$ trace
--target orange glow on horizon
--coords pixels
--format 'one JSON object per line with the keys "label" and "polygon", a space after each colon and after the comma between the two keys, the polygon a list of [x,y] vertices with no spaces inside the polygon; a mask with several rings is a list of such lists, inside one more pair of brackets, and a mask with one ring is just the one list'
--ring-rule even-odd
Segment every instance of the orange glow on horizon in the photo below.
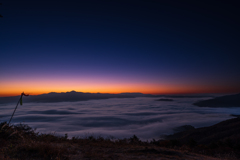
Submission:
{"label": "orange glow on horizon", "polygon": [[134,93],[135,92],[140,92],[144,94],[179,94],[202,93],[233,93],[237,90],[226,88],[220,88],[217,86],[212,87],[208,86],[202,86],[186,85],[162,84],[154,83],[156,84],[134,83],[118,82],[90,81],[84,80],[86,81],[58,81],[50,80],[52,81],[42,80],[37,81],[17,81],[19,82],[11,81],[7,81],[1,82],[0,87],[1,88],[0,93],[0,97],[15,96],[20,95],[23,91],[28,94],[33,95],[37,95],[52,92],[59,92],[57,93],[65,92],[69,92],[73,90],[77,92],[101,93],[107,93],[116,94],[126,92]]}

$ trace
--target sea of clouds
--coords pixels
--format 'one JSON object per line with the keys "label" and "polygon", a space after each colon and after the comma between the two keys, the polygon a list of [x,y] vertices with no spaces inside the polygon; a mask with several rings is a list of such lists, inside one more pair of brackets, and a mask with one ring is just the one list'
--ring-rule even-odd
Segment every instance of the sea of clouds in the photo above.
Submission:
{"label": "sea of clouds", "polygon": [[[240,114],[240,108],[217,108],[199,107],[192,105],[193,102],[209,98],[173,98],[173,101],[155,101],[159,98],[140,97],[138,98],[118,98],[95,100],[72,102],[44,103],[25,103],[21,106],[19,105],[13,118],[11,123],[17,124],[22,123],[27,124],[32,127],[37,129],[38,132],[43,133],[52,133],[63,136],[67,133],[69,137],[75,136],[84,137],[92,135],[97,137],[99,136],[121,138],[128,138],[136,135],[143,140],[159,139],[163,135],[172,134],[174,128],[184,125],[191,125],[195,127],[202,127],[212,125],[224,120],[232,118],[230,114]],[[9,121],[16,104],[0,104],[0,122]]]}

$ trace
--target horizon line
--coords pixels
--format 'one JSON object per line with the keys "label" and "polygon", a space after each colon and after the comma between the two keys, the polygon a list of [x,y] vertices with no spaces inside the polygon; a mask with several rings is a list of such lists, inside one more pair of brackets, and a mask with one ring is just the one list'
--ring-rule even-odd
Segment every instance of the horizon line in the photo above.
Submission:
{"label": "horizon line", "polygon": [[[56,92],[54,91],[48,92],[34,93],[26,92],[26,94],[33,95],[35,96],[40,95],[54,93],[65,93],[74,92],[81,93],[85,93],[98,94],[96,93],[103,94],[117,94],[130,93],[134,94],[135,93],[147,94],[156,95],[188,95],[193,94],[191,95],[196,94],[233,94],[240,93],[240,92],[174,92],[168,93],[164,92],[154,93],[135,92],[85,92],[73,90],[69,91],[63,92]],[[9,97],[20,96],[22,92],[18,94],[0,94],[0,97]]]}

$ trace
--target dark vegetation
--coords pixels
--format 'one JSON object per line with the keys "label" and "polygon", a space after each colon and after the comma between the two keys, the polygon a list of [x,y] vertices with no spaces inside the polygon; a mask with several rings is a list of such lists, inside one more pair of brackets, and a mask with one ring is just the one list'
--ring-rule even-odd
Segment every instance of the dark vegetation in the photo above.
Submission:
{"label": "dark vegetation", "polygon": [[169,136],[166,137],[166,140],[153,140],[149,142],[143,142],[136,136],[124,139],[119,139],[96,137],[91,136],[83,138],[77,137],[73,137],[69,139],[67,134],[64,136],[57,136],[53,134],[42,134],[24,124],[13,125],[9,125],[5,122],[0,123],[0,160],[28,160],[33,159],[37,160],[48,159],[64,160],[93,159],[158,159],[226,159],[240,159],[240,134],[240,118],[235,118],[220,123],[214,126],[196,129],[192,129]]}
{"label": "dark vegetation", "polygon": [[240,107],[240,93],[238,94],[233,95],[229,95],[213,98],[214,99],[205,100],[194,103],[194,105],[201,107]]}

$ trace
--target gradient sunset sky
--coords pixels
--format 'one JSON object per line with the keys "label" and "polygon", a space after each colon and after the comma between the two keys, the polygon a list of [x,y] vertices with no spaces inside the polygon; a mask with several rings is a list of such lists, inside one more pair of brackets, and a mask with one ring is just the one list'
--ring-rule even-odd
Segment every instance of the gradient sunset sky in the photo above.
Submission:
{"label": "gradient sunset sky", "polygon": [[1,0],[0,13],[3,17],[0,20],[0,96],[8,96],[19,95],[23,91],[33,95],[51,92],[64,92],[73,90],[81,92],[119,93],[124,92],[138,92],[155,94],[178,93],[235,93],[240,92],[240,39],[239,4],[235,1],[198,1],[170,0],[166,1],[156,0],[72,0],[65,1],[58,0]]}

